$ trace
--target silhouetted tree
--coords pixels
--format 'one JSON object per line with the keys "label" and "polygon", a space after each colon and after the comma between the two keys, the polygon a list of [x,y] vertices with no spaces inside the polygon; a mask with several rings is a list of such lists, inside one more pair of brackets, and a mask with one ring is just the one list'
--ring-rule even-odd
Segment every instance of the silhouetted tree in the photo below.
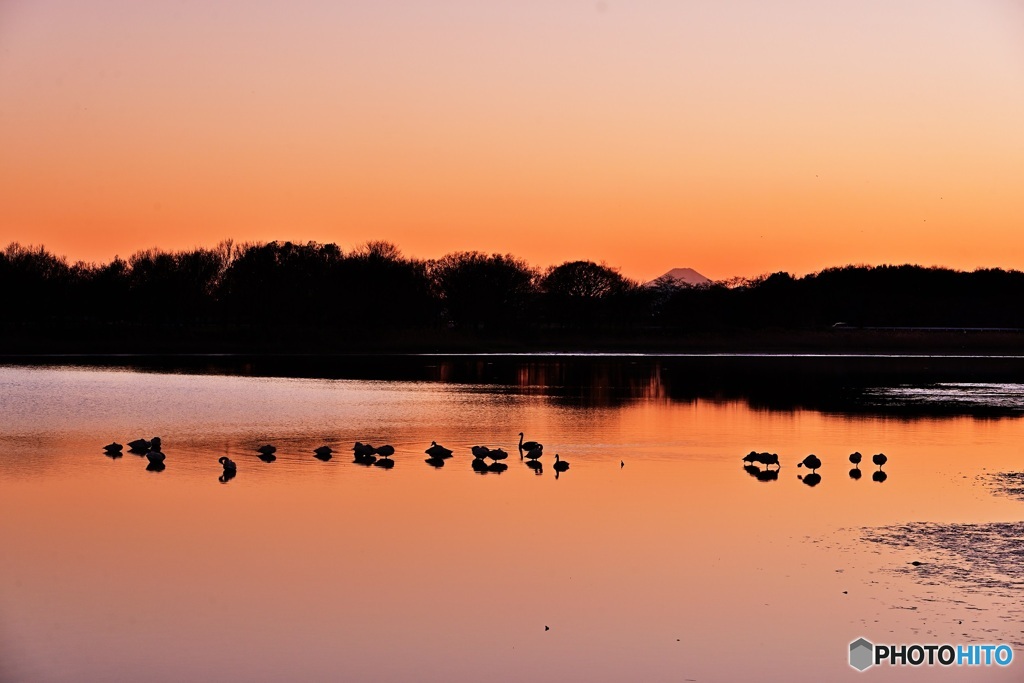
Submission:
{"label": "silhouetted tree", "polygon": [[524,324],[527,305],[535,290],[536,271],[524,261],[511,255],[493,254],[489,256],[480,252],[457,252],[428,263],[427,269],[433,289],[450,321],[455,324],[485,328],[505,328]]}
{"label": "silhouetted tree", "polygon": [[[549,268],[539,285],[545,296],[546,320],[555,325],[591,326],[597,324],[604,326],[628,326],[643,318],[640,314],[649,299],[648,293],[640,291],[637,284],[625,278],[611,268],[588,261],[573,261]],[[635,307],[630,310],[627,304],[631,304]]]}

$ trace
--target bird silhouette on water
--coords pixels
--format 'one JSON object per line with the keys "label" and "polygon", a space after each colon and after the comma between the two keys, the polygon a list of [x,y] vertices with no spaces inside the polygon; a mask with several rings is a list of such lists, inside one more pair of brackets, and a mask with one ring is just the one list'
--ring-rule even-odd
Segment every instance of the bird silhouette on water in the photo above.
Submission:
{"label": "bird silhouette on water", "polygon": [[524,441],[524,432],[519,433],[520,440],[518,446],[520,452],[520,456],[523,457],[523,453],[531,451],[537,448],[543,448],[543,445],[535,441]]}
{"label": "bird silhouette on water", "polygon": [[389,445],[384,445],[376,449],[377,453],[382,457],[372,464],[376,466],[387,469],[394,467],[394,461],[390,458],[395,452],[394,446]]}
{"label": "bird silhouette on water", "polygon": [[822,466],[821,460],[815,454],[810,454],[803,459],[798,465],[798,467],[805,467],[813,472]]}
{"label": "bird silhouette on water", "polygon": [[143,454],[150,449],[150,441],[142,438],[131,441],[127,444],[129,448],[130,452]]}
{"label": "bird silhouette on water", "polygon": [[333,450],[330,446],[324,445],[314,449],[314,456],[319,459],[323,461],[327,461],[332,458]]}
{"label": "bird silhouette on water", "polygon": [[425,450],[425,453],[431,457],[448,458],[452,456],[452,451],[436,443],[436,441],[432,441],[430,447]]}
{"label": "bird silhouette on water", "polygon": [[555,462],[553,465],[553,469],[557,472],[563,472],[569,469],[570,465],[568,461],[564,460],[561,460],[559,454],[555,453]]}
{"label": "bird silhouette on water", "polygon": [[881,470],[882,466],[886,464],[887,460],[887,456],[883,453],[879,453],[872,456],[872,462],[879,467],[879,470]]}
{"label": "bird silhouette on water", "polygon": [[113,442],[103,447],[105,452],[109,455],[112,454],[119,454],[123,451],[123,446],[117,442]]}

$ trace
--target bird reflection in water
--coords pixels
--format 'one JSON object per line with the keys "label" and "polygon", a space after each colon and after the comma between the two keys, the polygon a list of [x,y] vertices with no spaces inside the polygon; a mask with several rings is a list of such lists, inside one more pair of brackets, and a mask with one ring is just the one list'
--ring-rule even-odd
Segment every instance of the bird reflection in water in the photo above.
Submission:
{"label": "bird reflection in water", "polygon": [[861,479],[862,475],[861,470],[857,467],[856,467],[849,470],[849,477],[852,479],[857,480]]}
{"label": "bird reflection in water", "polygon": [[156,472],[163,472],[166,468],[165,464],[161,461],[156,462],[152,461],[147,464],[146,469],[147,471]]}
{"label": "bird reflection in water", "polygon": [[543,465],[540,461],[536,460],[530,460],[525,463],[526,467],[530,468],[537,475],[541,475],[543,472]]}
{"label": "bird reflection in water", "polygon": [[804,484],[808,486],[813,487],[819,484],[822,480],[821,475],[815,472],[811,472],[813,473],[802,476],[802,477],[798,475],[798,479],[800,479]]}
{"label": "bird reflection in water", "polygon": [[225,469],[217,479],[222,483],[226,483],[232,480],[237,474],[237,470],[233,469]]}
{"label": "bird reflection in water", "polygon": [[471,465],[474,471],[482,474],[488,472],[489,468],[486,462],[481,458],[474,458]]}
{"label": "bird reflection in water", "polygon": [[882,483],[887,480],[887,475],[883,470],[878,470],[872,474],[872,480],[875,482]]}
{"label": "bird reflection in water", "polygon": [[434,468],[442,468],[445,464],[445,459],[440,457],[431,457],[424,460],[424,462]]}

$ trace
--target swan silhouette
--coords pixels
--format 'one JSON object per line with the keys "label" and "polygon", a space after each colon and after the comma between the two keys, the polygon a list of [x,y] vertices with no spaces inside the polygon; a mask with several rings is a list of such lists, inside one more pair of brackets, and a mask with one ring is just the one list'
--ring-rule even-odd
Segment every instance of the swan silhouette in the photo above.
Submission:
{"label": "swan silhouette", "polygon": [[798,467],[805,467],[809,469],[813,472],[822,466],[821,460],[815,454],[810,454],[804,458],[802,462],[798,463]]}
{"label": "swan silhouette", "polygon": [[324,445],[314,449],[314,453],[315,457],[324,461],[330,460],[332,456],[333,450],[332,448],[326,445]]}
{"label": "swan silhouette", "polygon": [[855,452],[849,455],[849,459],[850,463],[851,463],[858,467],[862,460],[862,456],[860,452]]}
{"label": "swan silhouette", "polygon": [[452,451],[436,443],[436,441],[432,441],[430,447],[424,451],[426,454],[432,457],[446,458],[451,457]]}
{"label": "swan silhouette", "polygon": [[376,453],[384,458],[390,458],[395,452],[394,447],[386,444],[380,447],[376,448]]}
{"label": "swan silhouette", "polygon": [[520,439],[518,447],[521,452],[525,451],[529,451],[533,449],[539,447],[543,445],[535,441],[523,441],[524,433],[520,431],[519,435]]}
{"label": "swan silhouette", "polygon": [[525,454],[525,458],[532,460],[537,460],[542,456],[543,452],[543,446],[539,444],[533,448],[529,449]]}
{"label": "swan silhouette", "polygon": [[122,445],[116,442],[111,443],[103,447],[106,454],[119,453],[124,449]]}
{"label": "swan silhouette", "polygon": [[489,447],[476,445],[471,447],[471,451],[475,458],[479,458],[482,459],[487,457],[490,452]]}
{"label": "swan silhouette", "polygon": [[225,456],[223,456],[218,459],[218,461],[222,466],[226,473],[228,471],[234,472],[237,468],[235,462]]}
{"label": "swan silhouette", "polygon": [[570,465],[568,461],[560,460],[559,454],[555,453],[555,462],[553,465],[553,469],[557,472],[563,472],[569,469]]}
{"label": "swan silhouette", "polygon": [[487,456],[491,458],[496,463],[501,460],[505,460],[508,456],[507,452],[499,448],[489,450]]}
{"label": "swan silhouette", "polygon": [[872,462],[880,468],[887,462],[887,458],[885,454],[881,453],[872,456]]}

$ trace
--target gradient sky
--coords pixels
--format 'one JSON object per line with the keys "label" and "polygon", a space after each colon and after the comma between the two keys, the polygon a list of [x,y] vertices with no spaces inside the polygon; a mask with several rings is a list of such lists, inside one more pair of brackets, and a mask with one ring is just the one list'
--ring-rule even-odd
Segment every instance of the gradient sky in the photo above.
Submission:
{"label": "gradient sky", "polygon": [[395,241],[409,256],[434,257],[462,248],[514,253],[542,266],[580,257],[606,262],[633,277],[648,279],[673,267],[690,266],[715,279],[783,270],[799,274],[846,263],[910,262],[970,269],[984,265],[1024,269],[1024,3],[1008,0],[498,0],[225,2],[104,0],[0,0],[0,241],[40,244],[71,259],[104,261],[152,246],[176,249],[213,245],[221,239],[334,241],[346,249],[371,238]]}

